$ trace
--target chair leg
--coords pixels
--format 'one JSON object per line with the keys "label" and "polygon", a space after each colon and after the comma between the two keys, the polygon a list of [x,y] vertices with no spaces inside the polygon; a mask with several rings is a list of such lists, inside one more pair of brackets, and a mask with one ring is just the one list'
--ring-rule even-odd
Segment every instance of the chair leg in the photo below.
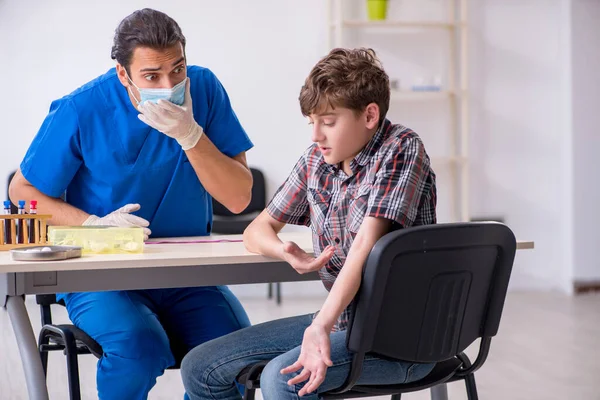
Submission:
{"label": "chair leg", "polygon": [[393,396],[392,394],[391,400],[401,400],[401,394],[394,394]]}
{"label": "chair leg", "polygon": [[268,299],[271,299],[273,296],[273,288],[272,283],[268,283]]}
{"label": "chair leg", "polygon": [[278,282],[276,284],[276,301],[279,306],[281,303],[281,284],[282,283]]}
{"label": "chair leg", "polygon": [[71,400],[81,400],[80,385],[78,365],[78,356],[75,341],[71,335],[71,340],[65,340],[65,353],[67,364],[68,378],[70,397]]}
{"label": "chair leg", "polygon": [[48,345],[49,343],[49,339],[48,337],[44,335],[44,337],[40,336],[38,343],[38,349],[39,351],[45,377],[47,377],[48,353],[47,351],[42,351],[42,345]]}
{"label": "chair leg", "polygon": [[43,368],[45,378],[46,377],[47,377],[48,356],[48,352],[44,351],[40,351],[40,356]]}
{"label": "chair leg", "polygon": [[253,389],[249,389],[246,385],[244,392],[243,400],[255,400],[255,393],[256,389],[252,388]]}
{"label": "chair leg", "polygon": [[[49,338],[44,334],[40,331],[40,336],[38,342],[38,348],[40,351],[40,356],[42,363],[44,374],[46,377],[47,375],[48,351],[41,351],[42,345],[49,345]],[[50,305],[40,305],[40,310],[41,322],[42,326],[52,324],[51,310]]]}
{"label": "chair leg", "polygon": [[464,377],[467,392],[467,396],[468,400],[478,400],[478,395],[475,381],[474,374],[470,374]]}

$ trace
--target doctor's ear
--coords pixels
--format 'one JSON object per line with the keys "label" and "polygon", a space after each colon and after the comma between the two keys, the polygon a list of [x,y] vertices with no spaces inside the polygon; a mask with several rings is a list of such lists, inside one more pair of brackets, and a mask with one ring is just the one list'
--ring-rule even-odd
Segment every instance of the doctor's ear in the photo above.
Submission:
{"label": "doctor's ear", "polygon": [[119,63],[116,64],[116,69],[117,75],[119,80],[123,86],[128,87],[131,85],[128,78],[128,74],[126,69]]}

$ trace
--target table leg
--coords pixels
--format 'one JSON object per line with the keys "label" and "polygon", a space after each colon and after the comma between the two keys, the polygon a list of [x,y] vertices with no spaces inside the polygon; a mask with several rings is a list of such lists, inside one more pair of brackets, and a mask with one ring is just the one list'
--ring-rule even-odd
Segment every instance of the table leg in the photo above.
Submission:
{"label": "table leg", "polygon": [[23,296],[9,296],[6,305],[12,325],[19,350],[26,379],[26,382],[30,399],[35,400],[49,400],[44,372],[37,346],[37,342],[33,330],[25,305]]}

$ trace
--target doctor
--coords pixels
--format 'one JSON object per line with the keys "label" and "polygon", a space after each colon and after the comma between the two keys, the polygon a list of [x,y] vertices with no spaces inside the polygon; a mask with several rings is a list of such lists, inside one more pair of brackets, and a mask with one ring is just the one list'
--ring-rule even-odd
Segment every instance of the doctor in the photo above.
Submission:
{"label": "doctor", "polygon": [[[10,199],[37,199],[39,213],[52,215],[51,225],[107,225],[144,227],[147,235],[159,237],[210,235],[212,220],[212,196],[234,213],[241,212],[250,202],[252,177],[246,162],[245,152],[253,146],[233,111],[227,93],[215,75],[207,68],[187,65],[185,54],[186,40],[176,22],[164,13],[144,8],[126,17],[116,29],[112,54],[116,67],[51,104],[49,113],[29,148],[10,187]],[[97,390],[100,399],[145,399],[164,369],[176,363],[170,343],[182,343],[184,352],[204,342],[248,326],[249,320],[240,303],[226,287],[142,290],[93,293],[64,293],[57,296],[65,302],[71,320],[102,346],[104,354],[97,367]],[[60,198],[66,191],[66,201]]]}

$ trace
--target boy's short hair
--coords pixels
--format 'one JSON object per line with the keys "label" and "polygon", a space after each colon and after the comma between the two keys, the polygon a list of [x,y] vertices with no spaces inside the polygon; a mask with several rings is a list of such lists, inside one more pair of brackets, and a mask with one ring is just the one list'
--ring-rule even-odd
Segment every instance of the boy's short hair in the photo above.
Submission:
{"label": "boy's short hair", "polygon": [[349,49],[341,48],[336,48],[318,62],[312,69],[301,90],[299,98],[302,114],[306,116],[324,111],[329,106],[333,108],[340,107],[351,109],[357,114],[363,112],[368,104],[375,103],[379,106],[380,114],[380,123],[384,120],[389,108],[390,96],[390,89],[389,78],[374,50],[366,48]]}

